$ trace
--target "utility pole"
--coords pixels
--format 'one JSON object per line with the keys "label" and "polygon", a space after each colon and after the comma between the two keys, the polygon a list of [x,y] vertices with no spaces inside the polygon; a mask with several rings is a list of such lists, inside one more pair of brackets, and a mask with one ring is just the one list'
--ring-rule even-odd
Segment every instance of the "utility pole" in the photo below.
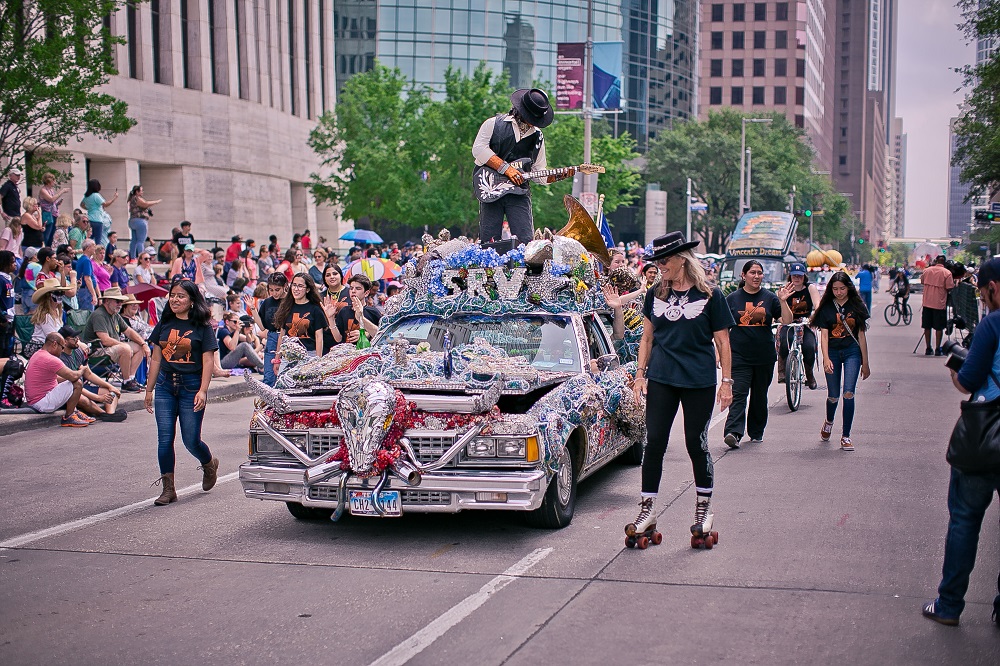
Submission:
{"label": "utility pole", "polygon": [[692,181],[690,177],[687,178],[686,199],[686,240],[690,241],[692,234],[692,218],[691,209],[692,187]]}
{"label": "utility pole", "polygon": [[795,195],[796,191],[796,187],[793,183],[791,190],[789,194],[789,204],[788,209],[790,213],[794,215],[795,210],[794,205]]}
{"label": "utility pole", "polygon": [[746,176],[747,180],[746,185],[746,205],[745,209],[748,211],[752,209],[751,204],[751,182],[752,152],[751,148],[747,147],[746,152]]}
{"label": "utility pole", "polygon": [[[591,163],[592,134],[593,88],[593,27],[592,10],[593,0],[587,0],[587,34],[584,63],[584,95],[582,112],[584,121],[584,152],[583,159],[584,163]],[[582,192],[596,192],[596,175],[583,174]]]}

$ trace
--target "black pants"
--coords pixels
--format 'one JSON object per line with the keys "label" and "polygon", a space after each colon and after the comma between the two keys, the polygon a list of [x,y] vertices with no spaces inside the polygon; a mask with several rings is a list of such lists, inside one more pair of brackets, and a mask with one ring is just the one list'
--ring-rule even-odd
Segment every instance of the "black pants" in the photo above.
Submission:
{"label": "black pants", "polygon": [[530,192],[524,195],[510,194],[490,203],[480,203],[480,238],[481,242],[500,241],[502,236],[502,224],[505,217],[507,218],[511,234],[517,237],[520,242],[526,244],[532,240],[534,233],[531,197]]}
{"label": "black pants", "polygon": [[768,413],[767,392],[773,378],[774,364],[760,365],[751,365],[734,362],[732,367],[733,389],[733,401],[730,407],[725,428],[725,434],[733,434],[740,440],[744,434],[744,426],[751,439],[763,439],[763,434],[767,424]]}
{"label": "black pants", "polygon": [[696,488],[699,494],[711,494],[714,484],[714,466],[708,447],[707,432],[715,402],[715,387],[693,389],[675,387],[648,380],[646,417],[647,431],[647,442],[642,465],[642,493],[657,493],[662,475],[662,467],[670,432],[678,407],[684,405],[684,426],[686,446],[693,465]]}
{"label": "black pants", "polygon": [[[806,327],[803,330],[802,349],[805,366],[804,370],[807,369],[811,372],[814,366],[816,356],[817,344],[815,332],[810,328]],[[794,333],[794,328],[787,326],[783,326],[780,335],[779,363],[783,371],[785,359],[787,359],[791,338]]]}

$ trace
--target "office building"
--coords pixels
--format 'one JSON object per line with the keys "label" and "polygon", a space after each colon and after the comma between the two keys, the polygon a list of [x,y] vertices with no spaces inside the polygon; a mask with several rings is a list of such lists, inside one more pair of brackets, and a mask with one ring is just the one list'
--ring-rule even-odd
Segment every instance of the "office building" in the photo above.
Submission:
{"label": "office building", "polygon": [[890,205],[887,213],[889,221],[888,232],[888,237],[905,237],[905,186],[906,180],[907,136],[903,131],[903,118],[894,118],[892,125],[891,155],[889,161],[891,178],[887,181],[891,184],[890,193]]}
{"label": "office building", "polygon": [[887,170],[887,153],[891,139],[891,121],[894,117],[894,86],[897,1],[893,0],[831,0],[834,28],[832,39],[835,46],[834,135],[832,174],[835,188],[849,196],[858,225],[858,232],[872,239],[887,238],[889,230],[885,201],[888,179],[893,177]]}
{"label": "office building", "polygon": [[728,0],[724,2],[705,2],[701,4],[699,87],[699,117],[706,118],[713,109],[733,107],[747,115],[757,112],[776,111],[785,114],[794,125],[804,130],[815,151],[817,169],[827,170],[832,158],[833,120],[831,115],[833,70],[832,45],[828,39],[831,18],[827,12],[827,3],[822,0],[743,2]]}
{"label": "office building", "polygon": [[958,118],[951,118],[949,125],[948,203],[947,233],[949,237],[960,237],[969,231],[973,216],[973,201],[966,201],[970,188],[969,184],[961,180],[960,176],[962,165],[953,165],[952,162],[958,146],[958,138],[955,132],[955,128]]}
{"label": "office building", "polygon": [[[513,88],[531,87],[537,80],[555,86],[557,44],[587,41],[586,3],[575,0],[420,0],[391,3],[368,0],[335,0],[338,87],[354,73],[371,69],[375,60],[389,68],[398,68],[409,79],[442,94],[446,69],[450,66],[470,75],[483,60],[497,72],[507,70]],[[697,0],[594,0],[593,5],[593,38],[595,42],[623,42],[623,112],[605,117],[618,132],[630,131],[643,151],[659,129],[668,126],[674,118],[686,118],[694,114]]]}
{"label": "office building", "polygon": [[320,170],[319,161],[305,142],[321,114],[335,105],[333,0],[179,0],[154,0],[124,5],[107,20],[112,33],[128,40],[112,51],[119,74],[107,83],[106,91],[129,104],[129,115],[137,120],[135,128],[109,142],[89,135],[67,147],[68,161],[56,167],[73,174],[63,209],[71,209],[82,198],[88,178],[100,179],[107,199],[116,188],[122,196],[109,210],[120,238],[128,238],[126,193],[141,182],[147,198],[162,199],[150,221],[149,236],[166,239],[183,218],[191,221],[198,241],[225,240],[238,233],[264,243],[272,232],[286,248],[292,234],[310,228],[315,235],[335,239],[347,228],[331,208],[316,205],[305,187],[311,173]]}

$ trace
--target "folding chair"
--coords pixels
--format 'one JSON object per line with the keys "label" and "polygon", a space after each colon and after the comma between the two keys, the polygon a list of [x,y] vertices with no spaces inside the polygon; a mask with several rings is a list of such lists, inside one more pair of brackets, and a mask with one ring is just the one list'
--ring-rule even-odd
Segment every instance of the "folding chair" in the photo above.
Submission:
{"label": "folding chair", "polygon": [[14,324],[17,341],[20,345],[20,355],[28,360],[37,350],[41,348],[40,344],[30,342],[34,333],[34,325],[31,321],[30,315],[15,315],[14,320]]}

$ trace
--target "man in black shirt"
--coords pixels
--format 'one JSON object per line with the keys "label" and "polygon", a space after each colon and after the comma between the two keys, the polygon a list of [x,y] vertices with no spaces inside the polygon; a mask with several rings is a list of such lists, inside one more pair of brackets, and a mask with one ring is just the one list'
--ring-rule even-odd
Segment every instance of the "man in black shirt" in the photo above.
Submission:
{"label": "man in black shirt", "polygon": [[351,307],[344,307],[337,313],[335,321],[342,341],[353,344],[357,343],[360,336],[360,330],[363,326],[369,341],[378,333],[378,325],[381,318],[381,312],[376,307],[363,305],[368,293],[372,286],[371,282],[365,275],[353,275],[348,279]]}
{"label": "man in black shirt", "polygon": [[173,239],[175,246],[179,249],[183,248],[186,245],[195,245],[195,240],[191,232],[192,222],[185,220],[180,223],[180,233],[175,233]]}
{"label": "man in black shirt", "polygon": [[21,199],[18,184],[22,176],[22,172],[16,168],[12,168],[8,173],[8,180],[0,188],[0,215],[3,219],[4,225],[8,223],[12,217],[17,217],[21,215]]}

